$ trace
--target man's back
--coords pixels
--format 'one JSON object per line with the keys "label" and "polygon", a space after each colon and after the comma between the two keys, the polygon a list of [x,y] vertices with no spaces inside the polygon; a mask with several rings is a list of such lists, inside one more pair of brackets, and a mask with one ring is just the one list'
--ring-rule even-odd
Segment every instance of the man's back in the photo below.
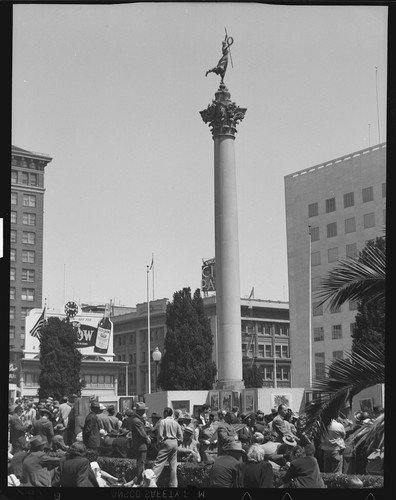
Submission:
{"label": "man's back", "polygon": [[238,465],[241,462],[232,456],[228,455],[221,455],[215,459],[211,469],[209,477],[209,481],[210,487],[214,487],[227,488],[233,487],[236,476]]}

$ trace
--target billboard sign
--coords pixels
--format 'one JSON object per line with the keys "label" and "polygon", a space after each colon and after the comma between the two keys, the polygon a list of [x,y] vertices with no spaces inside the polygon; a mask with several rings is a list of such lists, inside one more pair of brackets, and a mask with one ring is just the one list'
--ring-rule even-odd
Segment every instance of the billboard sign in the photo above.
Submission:
{"label": "billboard sign", "polygon": [[213,259],[203,260],[202,268],[201,287],[202,292],[216,292],[215,267],[215,258],[211,258]]}

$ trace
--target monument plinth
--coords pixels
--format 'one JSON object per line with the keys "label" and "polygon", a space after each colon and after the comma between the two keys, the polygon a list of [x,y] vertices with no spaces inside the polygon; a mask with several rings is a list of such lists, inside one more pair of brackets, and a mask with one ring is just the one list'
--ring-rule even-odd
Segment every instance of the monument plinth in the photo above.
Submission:
{"label": "monument plinth", "polygon": [[216,310],[217,320],[218,376],[217,389],[234,390],[240,390],[244,388],[242,367],[240,293],[238,222],[235,154],[234,145],[237,124],[244,118],[247,108],[241,108],[231,101],[229,92],[222,80],[219,87],[215,94],[215,98],[207,109],[200,112],[203,121],[210,125],[214,143],[215,247],[216,277]]}

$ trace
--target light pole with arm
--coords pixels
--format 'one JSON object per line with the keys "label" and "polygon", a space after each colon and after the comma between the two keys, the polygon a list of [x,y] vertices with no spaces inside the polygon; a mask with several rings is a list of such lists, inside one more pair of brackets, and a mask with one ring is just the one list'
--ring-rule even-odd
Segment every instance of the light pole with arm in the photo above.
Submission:
{"label": "light pole with arm", "polygon": [[158,375],[158,365],[162,357],[162,353],[160,352],[158,347],[156,347],[152,354],[152,357],[156,365],[156,393],[158,390],[158,385],[157,381]]}

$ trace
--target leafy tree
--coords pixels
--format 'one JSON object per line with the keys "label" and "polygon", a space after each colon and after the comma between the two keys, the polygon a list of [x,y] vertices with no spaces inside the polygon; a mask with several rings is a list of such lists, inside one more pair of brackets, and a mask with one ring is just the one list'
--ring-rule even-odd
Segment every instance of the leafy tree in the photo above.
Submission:
{"label": "leafy tree", "polygon": [[248,366],[244,367],[243,372],[243,378],[245,386],[245,388],[261,388],[263,384],[263,377],[259,370],[259,369],[255,363],[250,367]]}
{"label": "leafy tree", "polygon": [[[339,411],[352,401],[353,397],[364,389],[385,381],[384,358],[384,350],[383,343],[375,344],[368,346],[365,334],[384,336],[383,321],[384,316],[386,263],[385,254],[385,238],[377,238],[374,243],[369,243],[359,254],[358,258],[344,259],[334,268],[322,282],[320,294],[322,304],[328,301],[329,307],[337,307],[348,301],[355,300],[359,301],[360,326],[354,339],[355,349],[346,355],[346,359],[334,361],[327,368],[327,376],[321,379],[315,379],[314,388],[322,393],[321,397],[309,403],[306,408],[307,419],[307,430],[318,437],[323,434],[332,418],[336,418]],[[383,415],[375,421],[370,430],[359,437],[365,441],[364,445],[367,449],[375,443],[377,444],[383,440]]]}
{"label": "leafy tree", "polygon": [[46,324],[41,331],[40,342],[40,362],[39,389],[38,394],[40,398],[46,398],[51,396],[58,400],[65,395],[70,396],[74,393],[80,393],[82,386],[80,379],[80,371],[82,355],[76,347],[77,336],[77,332],[73,326],[68,321],[55,317],[49,317]]}
{"label": "leafy tree", "polygon": [[162,359],[158,376],[158,385],[164,390],[212,390],[217,370],[212,358],[213,341],[209,318],[204,313],[204,304],[198,288],[192,298],[190,288],[183,288],[183,290],[174,293],[172,302],[167,304],[166,319],[167,331],[164,346],[164,355]]}

